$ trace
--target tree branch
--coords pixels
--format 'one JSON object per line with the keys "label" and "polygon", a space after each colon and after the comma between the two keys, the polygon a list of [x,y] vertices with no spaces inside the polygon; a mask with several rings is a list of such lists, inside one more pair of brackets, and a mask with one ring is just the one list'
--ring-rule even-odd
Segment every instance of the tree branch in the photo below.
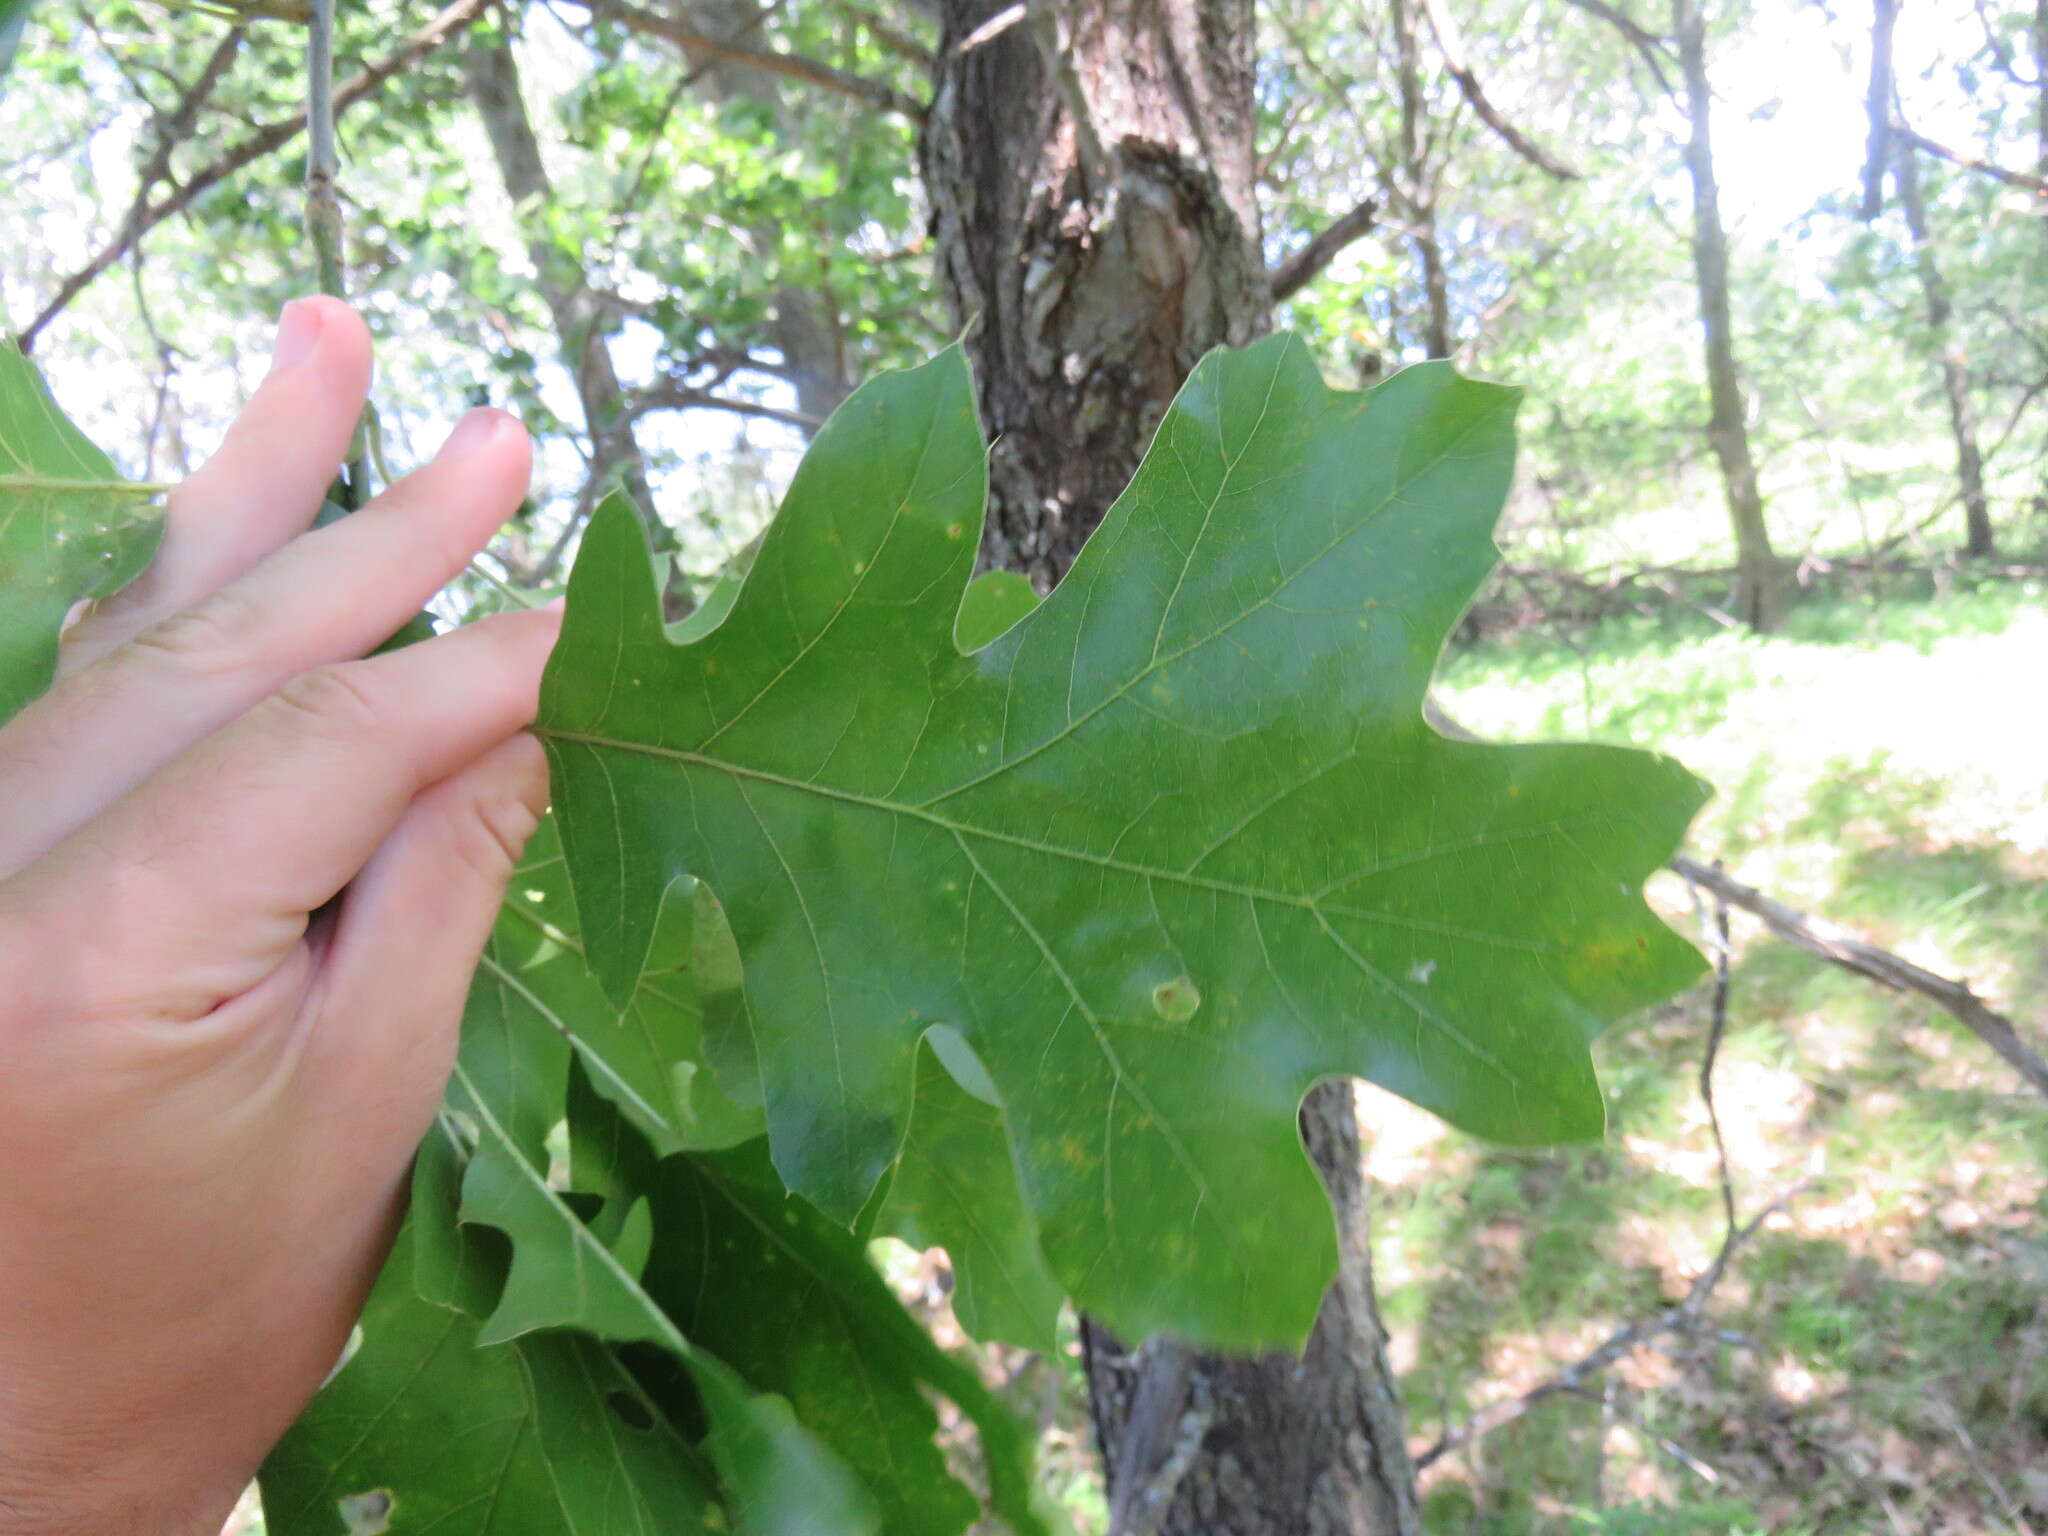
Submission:
{"label": "tree branch", "polygon": [[1162,1335],[1148,1340],[1131,1362],[1138,1375],[1129,1415],[1111,1461],[1115,1473],[1110,1495],[1110,1536],[1151,1536],[1163,1522],[1185,1469],[1185,1459],[1173,1457],[1175,1434],[1187,1397],[1192,1359],[1185,1347]]}
{"label": "tree branch", "polygon": [[627,399],[626,414],[633,417],[664,410],[715,409],[743,416],[774,421],[808,430],[814,430],[823,424],[822,418],[800,411],[772,406],[759,402],[725,396],[670,380],[666,380],[632,392]]}
{"label": "tree branch", "polygon": [[632,31],[661,38],[698,55],[741,64],[824,88],[899,114],[917,124],[923,121],[926,107],[886,83],[859,76],[798,55],[743,45],[706,34],[670,15],[651,12],[614,0],[575,0],[595,18],[609,20]]}
{"label": "tree branch", "polygon": [[1564,181],[1581,179],[1580,173],[1530,139],[1505,118],[1486,93],[1474,70],[1464,58],[1462,39],[1454,17],[1449,12],[1443,0],[1422,0],[1422,9],[1438,45],[1447,70],[1478,117],[1519,155],[1553,178]]}
{"label": "tree branch", "polygon": [[1891,131],[1919,149],[1965,169],[1973,171],[2028,192],[2038,198],[2048,200],[2048,178],[2010,170],[1991,162],[1974,158],[1943,145],[1912,130],[1901,121],[1894,121]]}
{"label": "tree branch", "polygon": [[1300,250],[1280,263],[1269,275],[1275,302],[1284,301],[1309,283],[1345,248],[1376,227],[1378,220],[1378,206],[1376,198],[1369,196],[1318,233]]}
{"label": "tree branch", "polygon": [[1804,1188],[1803,1183],[1777,1198],[1746,1223],[1729,1231],[1709,1267],[1696,1278],[1680,1301],[1653,1316],[1618,1328],[1585,1356],[1515,1398],[1488,1405],[1415,1457],[1418,1473],[1446,1455],[1518,1419],[1553,1396],[1584,1393],[1588,1382],[1636,1348],[1671,1334],[1686,1335],[1697,1328],[1705,1308],[1737,1250]]}
{"label": "tree branch", "polygon": [[[181,212],[216,185],[295,139],[305,128],[302,112],[264,125],[128,220],[114,239],[82,267],[63,280],[52,299],[16,340],[25,352],[44,328],[88,285],[115,264],[155,226]],[[466,29],[483,14],[492,0],[456,0],[389,54],[359,72],[334,90],[333,109],[336,117]]]}
{"label": "tree branch", "polygon": [[1890,142],[1894,94],[1893,67],[1893,35],[1897,12],[1897,0],[1874,0],[1870,70],[1866,96],[1867,132],[1862,181],[1862,200],[1857,214],[1865,223],[1874,219],[1882,208],[1884,180],[1890,161]]}
{"label": "tree branch", "polygon": [[2019,1072],[2035,1089],[2048,1096],[2048,1063],[2025,1043],[2010,1020],[1986,1006],[1964,982],[1939,976],[1830,924],[1812,918],[1682,854],[1671,860],[1671,867],[1687,881],[1711,891],[1721,899],[1762,919],[1775,935],[1816,956],[1896,990],[1916,993],[1947,1011]]}
{"label": "tree branch", "polygon": [[953,49],[956,54],[965,54],[985,45],[1026,19],[1029,7],[1023,0],[1019,0],[990,17],[961,40]]}
{"label": "tree branch", "polygon": [[1673,95],[1673,88],[1669,78],[1664,72],[1660,55],[1668,58],[1671,48],[1667,39],[1644,28],[1621,10],[1603,0],[1566,0],[1569,4],[1610,24],[1635,48],[1665,93]]}
{"label": "tree branch", "polygon": [[936,52],[873,8],[853,0],[827,0],[830,8],[863,27],[884,47],[924,69],[929,69],[936,61]]}
{"label": "tree branch", "polygon": [[[183,91],[177,103],[161,116],[156,145],[138,175],[136,192],[121,225],[121,239],[131,246],[147,219],[150,197],[157,186],[169,177],[171,156],[186,137],[194,120],[238,55],[245,39],[245,29],[238,24],[230,26],[191,85]],[[26,353],[38,334],[75,293],[61,290],[56,300],[18,337],[18,344]],[[95,277],[125,254],[125,246],[94,271]]]}
{"label": "tree branch", "polygon": [[[345,230],[338,188],[339,150],[335,121],[333,58],[335,0],[313,0],[306,36],[306,120],[305,225],[313,253],[319,292],[346,300]],[[368,404],[357,423],[341,473],[329,496],[344,511],[358,510],[370,499],[370,433],[373,424]]]}

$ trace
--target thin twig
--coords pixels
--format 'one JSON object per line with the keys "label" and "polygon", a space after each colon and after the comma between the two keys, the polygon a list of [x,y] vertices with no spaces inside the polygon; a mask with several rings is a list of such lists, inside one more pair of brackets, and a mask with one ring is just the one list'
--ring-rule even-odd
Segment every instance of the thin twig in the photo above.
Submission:
{"label": "thin twig", "polygon": [[1959,166],[2028,192],[2038,198],[2048,199],[2048,178],[2010,170],[1991,162],[1973,157],[1934,141],[1906,126],[1903,122],[1895,121],[1891,130],[1909,143],[1930,154]]}
{"label": "thin twig", "polygon": [[635,417],[657,411],[696,409],[718,410],[814,430],[823,424],[823,418],[810,413],[722,395],[668,380],[632,392],[626,402],[626,412]]}
{"label": "thin twig", "polygon": [[926,107],[892,85],[845,71],[799,55],[741,45],[707,34],[670,15],[648,11],[613,0],[576,0],[593,18],[611,21],[628,29],[669,41],[700,57],[713,58],[778,74],[845,95],[922,123]]}
{"label": "thin twig", "polygon": [[955,46],[954,53],[964,54],[984,46],[1026,19],[1029,7],[1020,0],[999,11],[974,29]]}
{"label": "thin twig", "polygon": [[[127,221],[111,241],[61,283],[52,299],[16,340],[24,351],[30,350],[36,337],[85,287],[116,263],[158,224],[184,211],[216,185],[298,137],[305,127],[304,114],[296,113],[264,125],[148,205],[139,217]],[[358,72],[333,92],[333,109],[336,119],[472,24],[493,0],[456,0],[388,55]]]}
{"label": "thin twig", "polygon": [[[333,36],[336,0],[312,0],[312,14],[307,33],[307,149],[305,224],[313,252],[318,291],[345,301],[347,289],[343,218],[338,190],[339,155],[335,121],[333,70]],[[358,509],[369,500],[369,433],[360,417],[351,441],[343,476],[336,483],[337,504],[346,512]]]}
{"label": "thin twig", "polygon": [[866,29],[879,44],[924,69],[930,69],[936,61],[935,51],[918,40],[875,9],[852,0],[826,0],[831,8]]}
{"label": "thin twig", "polygon": [[1566,0],[1569,4],[1610,24],[1634,47],[1665,94],[1674,94],[1670,78],[1664,73],[1663,64],[1671,58],[1669,40],[1644,28],[1616,6],[1601,0]]}
{"label": "thin twig", "polygon": [[1316,234],[1302,249],[1280,263],[1270,274],[1273,297],[1276,302],[1287,299],[1319,275],[1341,251],[1371,231],[1378,222],[1379,210],[1377,198],[1367,197]]}
{"label": "thin twig", "polygon": [[1713,905],[1711,924],[1706,926],[1714,965],[1710,1028],[1698,1078],[1699,1091],[1707,1114],[1716,1152],[1726,1231],[1732,1233],[1737,1225],[1737,1210],[1726,1142],[1714,1094],[1714,1073],[1726,1029],[1729,996],[1732,948],[1726,900],[1717,897]]}
{"label": "thin twig", "polygon": [[1681,853],[1671,861],[1671,867],[1684,878],[1711,891],[1727,903],[1758,916],[1775,935],[1816,956],[1896,990],[1918,994],[1942,1008],[1982,1040],[2043,1095],[2048,1097],[2048,1062],[2023,1041],[2011,1020],[1982,1003],[1966,982],[1940,976],[1841,929],[1800,912]]}
{"label": "thin twig", "polygon": [[1435,37],[1447,70],[1478,117],[1518,154],[1551,177],[1565,181],[1580,179],[1580,173],[1531,139],[1512,124],[1487,95],[1475,71],[1465,59],[1460,31],[1444,0],[1421,0],[1423,13]]}
{"label": "thin twig", "polygon": [[1445,1456],[1521,1417],[1548,1399],[1561,1395],[1586,1393],[1588,1383],[1633,1349],[1672,1334],[1687,1334],[1695,1329],[1714,1290],[1724,1276],[1735,1252],[1807,1186],[1804,1181],[1771,1202],[1748,1222],[1728,1233],[1715,1257],[1678,1302],[1651,1317],[1618,1328],[1586,1355],[1521,1395],[1484,1408],[1414,1458],[1418,1472]]}

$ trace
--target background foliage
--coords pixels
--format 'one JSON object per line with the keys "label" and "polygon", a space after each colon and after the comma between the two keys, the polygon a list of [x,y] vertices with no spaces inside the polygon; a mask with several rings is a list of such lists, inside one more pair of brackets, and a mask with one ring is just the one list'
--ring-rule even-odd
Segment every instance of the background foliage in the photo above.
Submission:
{"label": "background foliage", "polygon": [[[1367,382],[1423,357],[1431,324],[1420,237],[1436,240],[1459,365],[1527,389],[1502,565],[1463,624],[1444,696],[1458,718],[1494,737],[1580,736],[1671,751],[1721,785],[1694,848],[1976,985],[2023,1025],[2041,1023],[2048,832],[2023,694],[2048,651],[2039,608],[2048,514],[2048,227],[2036,192],[1928,154],[1919,167],[1981,430],[2000,558],[1965,564],[1949,421],[1912,238],[1896,199],[1858,219],[1868,15],[1808,4],[1721,4],[1709,16],[1737,334],[1773,532],[1804,592],[1780,638],[1740,636],[1722,612],[1732,553],[1706,442],[1678,113],[1648,57],[1587,7],[1454,5],[1467,60],[1514,123],[1579,175],[1547,176],[1480,123],[1434,47],[1425,50],[1421,152],[1403,138],[1392,13],[1377,4],[1272,5],[1261,18],[1262,191],[1276,260],[1369,195],[1380,221],[1283,307],[1333,380]],[[602,6],[482,6],[344,117],[350,279],[380,336],[379,407],[394,468],[421,457],[464,403],[517,408],[544,438],[537,492],[491,563],[536,586],[556,583],[601,490],[643,482],[677,597],[706,596],[755,537],[819,419],[852,384],[943,346],[911,120],[877,91],[918,100],[935,34],[917,8],[795,0],[762,9],[690,8],[701,30],[863,81],[864,95],[681,49]],[[2048,1313],[2042,1308],[2048,1132],[2039,1101],[1934,1012],[1747,935],[1737,920],[1721,1102],[1746,1212],[1802,1177],[1814,1181],[1744,1252],[1720,1293],[1720,1347],[1639,1348],[1606,1378],[1431,1464],[1433,1529],[1995,1529],[2048,1519]],[[200,458],[262,366],[265,317],[304,284],[298,140],[288,135],[214,181],[207,171],[300,110],[298,32],[263,9],[42,3],[0,95],[0,314],[23,333],[101,252],[117,255],[31,340],[63,402],[132,477],[173,479]],[[1541,1155],[1493,1150],[1372,1096],[1367,1115],[1383,1284],[1419,1448],[1679,1295],[1715,1250],[1719,1165],[1689,1080],[1715,1004],[1707,989],[1599,1046],[1612,1134],[1602,1150]],[[2036,176],[2048,162],[2034,9],[1985,3],[1907,5],[1896,43],[1902,112],[1957,154]],[[946,1342],[985,1336],[975,1368],[1038,1423],[1042,1488],[1084,1528],[1097,1519],[1072,1367],[1041,1276],[1004,1264],[1014,1295],[898,1246],[888,1272]],[[665,1081],[657,1052],[585,1070],[593,1121],[637,1101],[667,1188],[710,1179],[744,1194],[749,1171],[724,1159],[761,1110],[714,1075]],[[574,932],[537,869],[539,926],[507,916],[501,961],[538,999],[497,990],[502,1011],[582,1008],[574,967],[518,968]],[[542,180],[521,175],[481,108],[472,56],[507,41]],[[385,58],[445,11],[375,0],[342,12],[342,72]],[[726,996],[635,998],[646,1031],[672,1053],[714,1052]],[[931,1178],[894,1185],[873,1230],[942,1243],[960,1221]],[[525,1344],[505,1400],[584,1369],[574,1350]],[[978,1100],[957,1091],[927,1118],[963,1138],[947,1165],[973,1168]],[[540,1125],[507,1128],[499,1173],[548,1172]],[[496,1191],[507,1224],[563,1219],[529,1180]],[[695,955],[700,935],[671,902],[656,942]],[[593,347],[620,385],[610,413],[590,410]],[[601,1190],[579,1189],[578,1225],[605,1229]],[[468,1157],[486,1128],[451,1119],[449,1149]],[[490,1327],[482,1307],[436,1311],[441,1326]],[[953,1081],[925,1060],[916,1113]],[[1692,899],[1677,885],[1654,896],[1692,928]],[[629,1207],[603,1241],[638,1243]]]}

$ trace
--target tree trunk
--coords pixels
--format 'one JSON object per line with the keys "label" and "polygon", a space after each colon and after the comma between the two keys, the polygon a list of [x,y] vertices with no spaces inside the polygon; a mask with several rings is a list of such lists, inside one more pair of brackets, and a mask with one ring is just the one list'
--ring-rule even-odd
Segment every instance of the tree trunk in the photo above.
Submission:
{"label": "tree trunk", "polygon": [[1940,362],[1957,457],[1958,484],[1965,514],[1967,555],[1987,558],[1996,552],[1983,478],[1982,463],[1965,353],[1953,323],[1951,302],[1929,232],[1925,202],[1918,174],[1918,150],[1901,140],[1895,148],[1896,181],[1911,237],[1919,280],[1923,291],[1930,337]]}
{"label": "tree trunk", "polygon": [[1673,0],[1673,28],[1684,80],[1690,128],[1685,157],[1693,189],[1694,213],[1693,254],[1703,331],[1710,400],[1707,436],[1718,461],[1737,545],[1737,582],[1734,604],[1737,616],[1759,632],[1775,627],[1782,602],[1784,574],[1770,542],[1756,469],[1747,435],[1743,397],[1734,350],[1730,309],[1727,243],[1719,207],[1710,129],[1711,89],[1706,68],[1704,12],[1698,0]]}
{"label": "tree trunk", "polygon": [[[1057,581],[1131,475],[1169,401],[1201,355],[1215,344],[1249,342],[1270,325],[1271,285],[1261,259],[1254,191],[1252,0],[1068,0],[1018,11],[999,0],[944,0],[944,36],[922,152],[942,279],[966,337],[991,438],[991,513],[982,551],[987,563],[1028,573],[1043,590]],[[1339,1210],[1344,1268],[1325,1303],[1305,1359],[1223,1360],[1157,1340],[1131,1355],[1097,1326],[1087,1325],[1089,1379],[1116,1531],[1189,1536],[1411,1536],[1419,1530],[1414,1481],[1372,1291],[1362,1176],[1349,1083],[1317,1087],[1303,1105],[1304,1138]]]}
{"label": "tree trunk", "polygon": [[549,311],[564,361],[574,381],[591,449],[586,503],[593,506],[615,472],[646,518],[656,517],[645,465],[607,344],[610,327],[601,296],[590,287],[581,261],[545,238],[539,216],[554,194],[526,109],[509,36],[501,31],[468,47],[463,58],[468,92],[486,129],[503,183],[526,234],[528,255],[536,271],[536,284]]}
{"label": "tree trunk", "polygon": [[1268,328],[1272,300],[1259,249],[1253,183],[1250,0],[1081,0],[1029,6],[1025,19],[963,53],[956,48],[1005,8],[993,0],[947,0],[945,36],[923,151],[942,281],[966,332],[992,449],[992,519],[983,550],[988,563],[1026,572],[1044,589],[1057,580],[1131,474],[1166,405],[1195,362],[1216,343],[1246,343]]}
{"label": "tree trunk", "polygon": [[1447,276],[1437,224],[1437,188],[1424,133],[1427,110],[1422,88],[1420,42],[1416,9],[1410,0],[1391,0],[1390,16],[1396,41],[1400,121],[1401,199],[1409,218],[1426,300],[1425,345],[1429,358],[1449,358],[1454,347]]}
{"label": "tree trunk", "polygon": [[1198,1356],[1157,1338],[1132,1355],[1102,1329],[1083,1320],[1092,1411],[1103,1450],[1113,1536],[1159,1531],[1174,1536],[1418,1536],[1421,1526],[1415,1472],[1405,1443],[1405,1417],[1389,1362],[1373,1286],[1367,1197],[1350,1083],[1336,1081],[1312,1090],[1301,1111],[1303,1137],[1338,1211],[1341,1266],[1301,1360],[1278,1354],[1254,1359]]}

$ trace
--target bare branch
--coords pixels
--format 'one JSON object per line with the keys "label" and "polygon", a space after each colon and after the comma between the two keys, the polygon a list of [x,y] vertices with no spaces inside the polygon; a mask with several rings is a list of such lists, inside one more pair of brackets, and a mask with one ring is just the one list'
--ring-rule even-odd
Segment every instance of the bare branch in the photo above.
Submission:
{"label": "bare branch", "polygon": [[1050,5],[1038,0],[1026,7],[1026,18],[1041,54],[1055,94],[1073,127],[1077,162],[1085,180],[1098,189],[1110,186],[1120,158],[1107,148],[1096,125],[1086,91],[1074,62],[1074,53],[1061,36],[1059,19]]}
{"label": "bare branch", "polygon": [[854,0],[827,0],[830,8],[863,27],[883,46],[923,68],[929,69],[936,61],[935,51],[898,26],[877,10]]}
{"label": "bare branch", "polygon": [[1518,1419],[1554,1396],[1584,1394],[1590,1381],[1639,1346],[1651,1344],[1669,1335],[1687,1335],[1698,1329],[1707,1304],[1736,1251],[1805,1188],[1803,1184],[1778,1197],[1745,1224],[1729,1232],[1712,1262],[1692,1283],[1682,1300],[1649,1318],[1619,1327],[1586,1355],[1519,1396],[1489,1405],[1414,1457],[1418,1473],[1446,1455]]}
{"label": "bare branch", "polygon": [[1462,37],[1443,0],[1422,0],[1422,9],[1438,45],[1447,70],[1478,117],[1522,157],[1553,178],[1566,181],[1580,179],[1580,173],[1530,139],[1506,119],[1486,93],[1478,77],[1464,57]]}
{"label": "bare branch", "polygon": [[1688,881],[1712,891],[1723,900],[1762,919],[1772,933],[1818,957],[1894,989],[1918,994],[1948,1012],[2018,1071],[2036,1089],[2048,1096],[2048,1063],[2021,1039],[2013,1023],[1978,1000],[1967,983],[1937,975],[1828,923],[1816,920],[1682,854],[1673,859],[1670,866]]}
{"label": "bare branch", "polygon": [[1192,1358],[1185,1347],[1164,1336],[1148,1339],[1131,1362],[1137,1373],[1131,1408],[1110,1466],[1114,1469],[1109,1528],[1111,1536],[1152,1536],[1163,1522],[1186,1469],[1185,1458],[1174,1457],[1176,1434],[1188,1394]]}
{"label": "bare branch", "polygon": [[[1698,1089],[1707,1115],[1716,1152],[1724,1216],[1724,1233],[1732,1236],[1738,1225],[1736,1200],[1725,1135],[1714,1093],[1714,1072],[1726,1031],[1731,984],[1732,950],[1726,901],[1716,898],[1710,919],[1702,909],[1702,927],[1707,935],[1714,969],[1709,1033],[1698,1077]],[[1689,885],[1699,906],[1699,886]]]}
{"label": "bare branch", "polygon": [[1279,264],[1270,275],[1275,302],[1287,299],[1311,281],[1346,247],[1373,229],[1378,224],[1378,206],[1376,198],[1368,197],[1315,235],[1302,249]]}
{"label": "bare branch", "polygon": [[[152,194],[170,175],[170,161],[177,146],[185,140],[196,117],[238,55],[245,39],[245,29],[239,23],[228,28],[193,83],[181,93],[180,99],[160,118],[155,147],[138,174],[136,193],[121,226],[121,247],[91,273],[94,277],[117,261],[145,226]],[[58,295],[17,339],[23,351],[29,350],[38,334],[78,291],[60,289]]]}
{"label": "bare branch", "polygon": [[744,45],[709,35],[670,15],[646,11],[617,0],[575,0],[595,18],[609,20],[641,34],[659,37],[699,56],[746,65],[842,94],[922,123],[926,107],[892,86],[797,55]]}
{"label": "bare branch", "polygon": [[1667,39],[1646,29],[1617,7],[1602,0],[1566,0],[1569,4],[1614,26],[1638,52],[1665,94],[1673,94],[1673,87],[1662,66],[1664,60],[1670,56],[1670,46]]}
{"label": "bare branch", "polygon": [[955,46],[954,53],[965,54],[985,45],[1026,19],[1029,6],[1020,0],[995,14],[972,31]]}
{"label": "bare branch", "polygon": [[[63,280],[52,300],[16,340],[27,351],[39,333],[88,285],[117,262],[155,226],[181,212],[222,181],[294,140],[305,128],[304,114],[299,113],[265,124],[125,222],[115,237],[82,267]],[[466,29],[486,11],[492,0],[455,0],[390,54],[363,69],[334,90],[333,107],[336,117]]]}
{"label": "bare branch", "polygon": [[725,396],[672,381],[664,381],[630,393],[627,400],[627,414],[634,417],[663,410],[708,409],[720,410],[743,416],[774,421],[808,430],[814,430],[823,424],[822,418],[804,412],[772,406],[759,402]]}
{"label": "bare branch", "polygon": [[1943,160],[2028,192],[2038,198],[2048,200],[2048,178],[2009,170],[1994,163],[1972,157],[1950,148],[1917,133],[1900,121],[1893,124],[1892,131],[1912,145]]}

